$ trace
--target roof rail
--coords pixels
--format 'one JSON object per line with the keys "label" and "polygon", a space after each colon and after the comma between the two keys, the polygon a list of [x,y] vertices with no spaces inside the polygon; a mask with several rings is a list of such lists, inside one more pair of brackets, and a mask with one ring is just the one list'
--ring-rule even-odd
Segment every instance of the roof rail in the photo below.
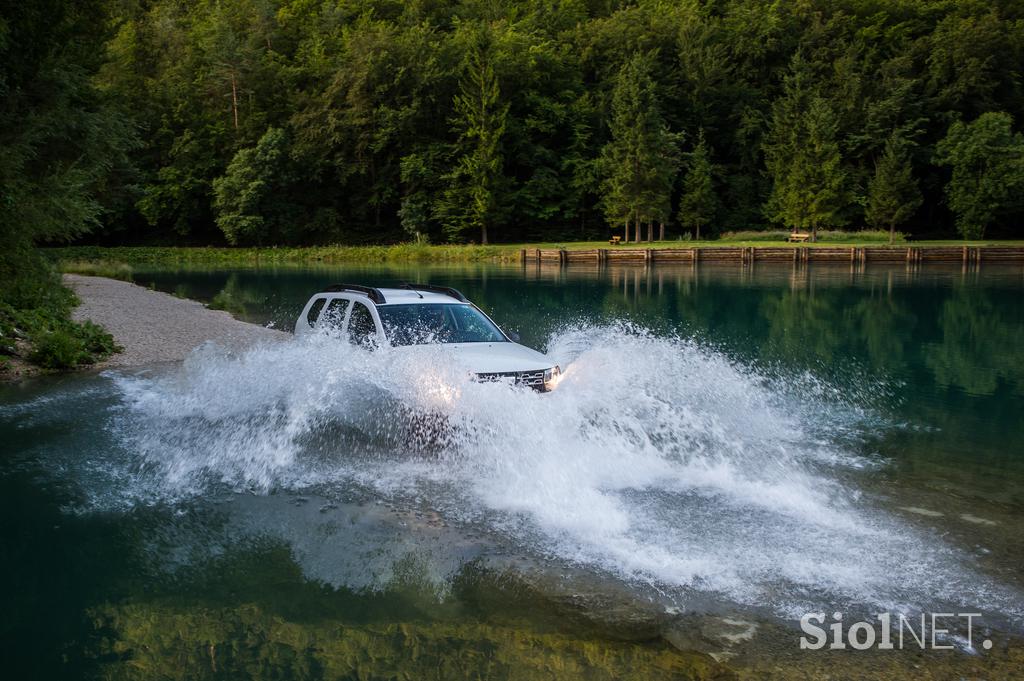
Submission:
{"label": "roof rail", "polygon": [[376,304],[383,304],[387,301],[380,290],[376,288],[358,285],[344,284],[333,284],[323,289],[321,292],[326,293],[335,292],[350,291],[362,293],[368,296],[370,300]]}
{"label": "roof rail", "polygon": [[403,283],[400,288],[418,291],[425,291],[443,294],[452,297],[461,302],[469,302],[467,298],[459,291],[454,288],[424,284]]}

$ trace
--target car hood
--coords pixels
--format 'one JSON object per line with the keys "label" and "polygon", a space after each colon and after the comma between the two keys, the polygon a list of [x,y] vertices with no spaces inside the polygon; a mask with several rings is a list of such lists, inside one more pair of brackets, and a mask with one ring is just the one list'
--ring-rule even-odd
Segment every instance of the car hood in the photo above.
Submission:
{"label": "car hood", "polygon": [[513,342],[500,342],[496,343],[458,343],[435,345],[402,346],[394,349],[403,352],[430,354],[441,348],[472,373],[497,373],[535,371],[551,368],[555,365],[554,360],[539,352]]}

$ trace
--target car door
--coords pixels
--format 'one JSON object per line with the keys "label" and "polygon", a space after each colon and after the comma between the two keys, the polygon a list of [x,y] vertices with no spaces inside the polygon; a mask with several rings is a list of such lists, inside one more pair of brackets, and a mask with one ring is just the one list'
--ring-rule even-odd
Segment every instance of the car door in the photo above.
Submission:
{"label": "car door", "polygon": [[346,335],[349,342],[371,350],[379,347],[382,338],[376,317],[367,305],[355,299],[350,309],[346,328]]}
{"label": "car door", "polygon": [[320,315],[316,325],[317,330],[337,334],[342,334],[344,330],[346,320],[352,300],[342,297],[335,297],[328,301]]}
{"label": "car door", "polygon": [[307,304],[300,315],[296,323],[294,331],[296,335],[301,335],[309,332],[313,330],[322,311],[328,300],[328,296],[314,296]]}

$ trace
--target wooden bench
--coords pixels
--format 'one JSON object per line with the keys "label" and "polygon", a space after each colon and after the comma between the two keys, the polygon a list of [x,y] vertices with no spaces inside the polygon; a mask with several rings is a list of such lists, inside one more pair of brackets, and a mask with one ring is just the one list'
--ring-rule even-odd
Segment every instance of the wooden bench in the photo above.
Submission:
{"label": "wooden bench", "polygon": [[613,236],[609,241],[610,246],[611,245],[620,245],[621,243],[621,237],[617,236]]}
{"label": "wooden bench", "polygon": [[795,243],[808,241],[811,237],[811,234],[807,233],[798,232],[794,232],[789,235],[787,241],[790,242]]}

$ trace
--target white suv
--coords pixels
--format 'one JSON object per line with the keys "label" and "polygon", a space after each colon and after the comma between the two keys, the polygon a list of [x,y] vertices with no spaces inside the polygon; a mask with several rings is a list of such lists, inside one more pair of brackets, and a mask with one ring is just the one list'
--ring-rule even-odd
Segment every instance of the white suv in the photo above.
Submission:
{"label": "white suv", "polygon": [[300,335],[325,330],[339,333],[351,343],[370,349],[416,345],[441,344],[454,350],[458,357],[479,380],[492,381],[505,380],[541,391],[552,390],[560,379],[560,368],[543,354],[519,344],[517,335],[504,333],[492,320],[455,289],[421,284],[404,284],[399,288],[377,288],[337,283],[310,297],[296,323],[295,334]]}

